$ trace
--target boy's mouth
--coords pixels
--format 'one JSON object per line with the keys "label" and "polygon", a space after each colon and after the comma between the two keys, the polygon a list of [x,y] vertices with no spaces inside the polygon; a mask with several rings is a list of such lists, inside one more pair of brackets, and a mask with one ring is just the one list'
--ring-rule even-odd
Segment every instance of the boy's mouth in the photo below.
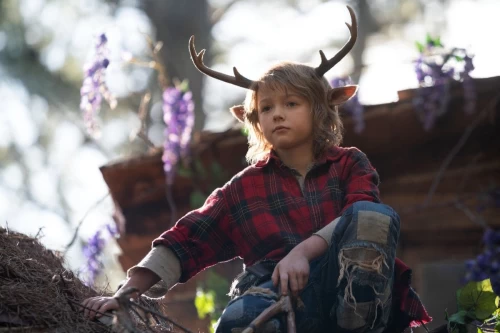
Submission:
{"label": "boy's mouth", "polygon": [[274,128],[273,131],[274,132],[282,130],[290,129],[289,128],[282,126],[278,126]]}

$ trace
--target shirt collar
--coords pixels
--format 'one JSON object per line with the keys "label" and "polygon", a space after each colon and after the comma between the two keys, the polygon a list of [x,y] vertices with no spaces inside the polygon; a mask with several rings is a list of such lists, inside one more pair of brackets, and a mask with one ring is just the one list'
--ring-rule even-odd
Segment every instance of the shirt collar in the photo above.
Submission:
{"label": "shirt collar", "polygon": [[[269,153],[255,164],[255,167],[261,168],[267,166],[271,161],[275,162],[279,166],[283,166],[283,163],[277,154],[275,150],[271,150]],[[320,158],[315,161],[316,166],[324,164],[327,162],[333,162],[338,153],[339,147],[332,147],[327,150],[326,154]]]}

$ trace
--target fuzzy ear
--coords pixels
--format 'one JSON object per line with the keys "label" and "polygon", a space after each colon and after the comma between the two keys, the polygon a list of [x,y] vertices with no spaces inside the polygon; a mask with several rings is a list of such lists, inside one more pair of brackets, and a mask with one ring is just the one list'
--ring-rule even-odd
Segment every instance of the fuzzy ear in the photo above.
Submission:
{"label": "fuzzy ear", "polygon": [[338,105],[342,104],[346,102],[355,95],[358,89],[358,85],[349,85],[347,86],[339,87],[335,88],[331,88],[328,93],[328,101],[330,105]]}
{"label": "fuzzy ear", "polygon": [[245,116],[245,110],[243,105],[238,105],[230,108],[230,110],[232,114],[238,121],[243,122],[244,122]]}

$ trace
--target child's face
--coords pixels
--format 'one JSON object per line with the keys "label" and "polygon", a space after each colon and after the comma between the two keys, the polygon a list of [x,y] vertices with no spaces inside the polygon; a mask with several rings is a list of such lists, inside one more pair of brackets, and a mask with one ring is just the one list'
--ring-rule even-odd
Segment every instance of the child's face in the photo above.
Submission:
{"label": "child's face", "polygon": [[313,137],[313,121],[312,117],[311,106],[307,99],[292,90],[285,91],[284,89],[274,90],[264,88],[259,90],[257,97],[258,117],[260,126],[264,136],[276,151],[292,149],[306,144],[312,147]]}

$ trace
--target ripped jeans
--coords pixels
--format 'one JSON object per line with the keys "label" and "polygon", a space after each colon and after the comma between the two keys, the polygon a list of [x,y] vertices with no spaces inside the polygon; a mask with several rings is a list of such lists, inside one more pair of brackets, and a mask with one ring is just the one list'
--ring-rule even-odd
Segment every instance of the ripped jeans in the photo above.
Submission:
{"label": "ripped jeans", "polygon": [[[384,332],[390,321],[392,302],[393,270],[400,227],[399,215],[387,205],[362,201],[355,203],[345,211],[339,220],[332,236],[332,244],[325,254],[311,262],[309,281],[299,297],[305,305],[295,311],[298,333],[334,332]],[[231,300],[217,323],[216,333],[238,333],[264,310],[278,299],[278,290],[272,285],[272,281],[268,280],[242,295]],[[284,316],[278,316],[267,323],[256,333],[279,332],[286,332]],[[269,288],[268,292],[264,292],[262,288]]]}

